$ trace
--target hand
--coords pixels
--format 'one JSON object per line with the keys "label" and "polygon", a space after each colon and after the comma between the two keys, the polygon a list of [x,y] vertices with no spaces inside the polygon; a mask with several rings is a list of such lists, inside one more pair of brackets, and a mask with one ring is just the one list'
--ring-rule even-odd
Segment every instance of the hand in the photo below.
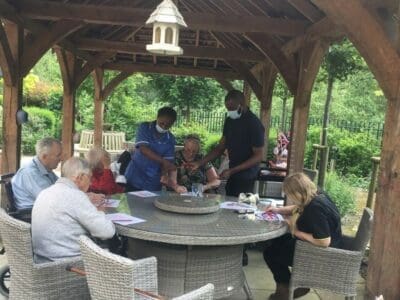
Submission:
{"label": "hand", "polygon": [[184,163],[183,166],[187,169],[191,171],[195,171],[196,170],[200,167],[200,163],[198,162],[187,162],[189,163]]}
{"label": "hand", "polygon": [[100,205],[105,202],[106,198],[107,197],[103,194],[98,194],[90,192],[86,194],[87,195],[92,203],[96,206]]}
{"label": "hand", "polygon": [[182,193],[186,193],[187,191],[186,187],[178,185],[174,187],[174,191],[177,193],[181,194]]}
{"label": "hand", "polygon": [[227,169],[225,170],[218,176],[222,179],[228,179],[232,174],[232,173],[231,169]]}
{"label": "hand", "polygon": [[270,205],[271,206],[266,207],[264,211],[267,212],[278,213],[277,210],[277,208]]}

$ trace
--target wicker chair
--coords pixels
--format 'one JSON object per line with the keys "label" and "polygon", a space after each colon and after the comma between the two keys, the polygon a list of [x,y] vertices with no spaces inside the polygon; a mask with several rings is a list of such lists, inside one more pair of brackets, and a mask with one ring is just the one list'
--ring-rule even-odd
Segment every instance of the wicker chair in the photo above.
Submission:
{"label": "wicker chair", "polygon": [[6,250],[10,271],[12,273],[10,285],[10,299],[90,299],[89,292],[85,278],[81,278],[65,270],[67,265],[79,265],[83,267],[83,262],[79,259],[67,259],[54,262],[39,264],[34,263],[33,258],[31,236],[31,225],[10,216],[2,209],[0,209],[0,232],[2,240]]}
{"label": "wicker chair", "polygon": [[[134,261],[111,253],[97,246],[92,240],[85,236],[81,236],[80,241],[82,257],[84,262],[87,279],[92,299],[116,300],[135,299],[148,299],[150,298],[141,296],[133,289],[139,289],[154,294],[158,294],[157,267],[157,262],[155,256]],[[173,299],[178,300],[206,300],[213,299],[214,287],[212,284],[208,284],[196,290]]]}
{"label": "wicker chair", "polygon": [[300,287],[321,289],[330,291],[334,293],[346,295],[346,299],[355,299],[356,294],[356,285],[360,266],[363,254],[370,238],[373,217],[373,213],[369,208],[365,208],[355,237],[344,236],[343,249],[316,247],[309,243],[301,241],[297,241],[295,251],[291,279],[290,286],[289,299],[293,299],[293,293],[296,288]]}

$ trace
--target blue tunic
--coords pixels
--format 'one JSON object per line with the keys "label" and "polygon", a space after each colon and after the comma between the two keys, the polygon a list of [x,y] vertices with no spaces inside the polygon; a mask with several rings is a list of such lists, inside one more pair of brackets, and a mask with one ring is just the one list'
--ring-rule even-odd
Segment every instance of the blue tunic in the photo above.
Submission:
{"label": "blue tunic", "polygon": [[161,185],[160,180],[161,178],[161,167],[159,163],[148,158],[138,149],[142,145],[146,145],[151,150],[163,158],[173,163],[174,161],[175,137],[170,132],[159,134],[155,128],[156,122],[145,122],[140,125],[137,132],[135,144],[137,149],[134,153],[132,158],[125,172],[125,176],[129,184],[139,189],[151,191],[161,191]]}

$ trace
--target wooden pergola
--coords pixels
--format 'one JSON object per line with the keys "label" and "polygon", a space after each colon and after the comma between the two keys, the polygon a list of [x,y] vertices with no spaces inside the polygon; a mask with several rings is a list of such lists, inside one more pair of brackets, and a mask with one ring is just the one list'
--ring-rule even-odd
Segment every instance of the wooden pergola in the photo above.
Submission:
{"label": "wooden pergola", "polygon": [[[226,90],[231,88],[230,79],[243,79],[247,96],[252,90],[261,104],[261,119],[268,131],[273,87],[278,71],[294,97],[292,119],[292,137],[289,161],[291,172],[302,170],[306,139],[307,123],[312,87],[323,57],[330,43],[346,35],[365,59],[387,98],[387,106],[373,234],[367,283],[368,296],[384,294],[385,299],[400,299],[400,239],[396,234],[400,224],[400,157],[400,33],[399,19],[400,5],[398,0],[179,0],[175,1],[188,26],[180,35],[180,44],[185,53],[180,57],[158,56],[146,52],[145,45],[151,43],[152,29],[144,26],[145,22],[161,0],[0,0],[0,65],[4,79],[2,173],[18,170],[20,158],[21,126],[16,123],[16,113],[22,106],[22,80],[45,52],[51,48],[55,49],[61,69],[64,87],[63,104],[63,127],[62,136],[64,158],[73,155],[75,92],[86,77],[93,73],[95,88],[95,144],[101,144],[104,101],[118,84],[133,73],[140,72],[198,76],[215,78]],[[114,70],[120,73],[106,85],[103,78],[104,70]]]}

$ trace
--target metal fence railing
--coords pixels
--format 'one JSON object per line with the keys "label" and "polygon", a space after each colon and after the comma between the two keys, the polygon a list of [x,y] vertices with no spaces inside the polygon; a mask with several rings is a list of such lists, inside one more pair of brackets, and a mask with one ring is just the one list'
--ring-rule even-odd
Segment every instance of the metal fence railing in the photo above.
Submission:
{"label": "metal fence railing", "polygon": [[[350,120],[341,120],[331,119],[328,126],[351,132],[362,132],[378,140],[381,140],[383,133],[383,123],[369,122],[362,122]],[[226,117],[225,113],[218,112],[198,111],[191,112],[190,121],[203,125],[209,132],[221,132],[224,121]],[[280,128],[282,124],[280,116],[271,116],[270,127],[273,128]],[[322,118],[314,118],[310,117],[308,121],[308,127],[315,125],[319,125],[322,126]],[[183,116],[178,115],[177,126],[184,124],[186,120]],[[285,128],[286,130],[290,129],[291,121],[289,116],[285,121]]]}

